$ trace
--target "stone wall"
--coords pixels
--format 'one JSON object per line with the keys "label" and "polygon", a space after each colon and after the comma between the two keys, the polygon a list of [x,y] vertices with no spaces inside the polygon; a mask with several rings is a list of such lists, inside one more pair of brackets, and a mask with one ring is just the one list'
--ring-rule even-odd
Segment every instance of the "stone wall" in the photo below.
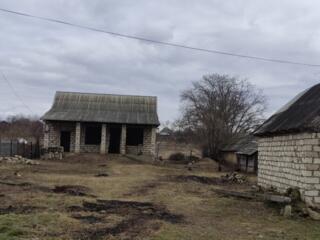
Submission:
{"label": "stone wall", "polygon": [[299,188],[303,199],[308,203],[313,204],[320,204],[320,198],[320,133],[302,133],[298,134],[294,134],[269,137],[263,137],[258,140],[258,184],[263,187],[268,188],[272,186],[281,192],[285,192],[289,188],[295,187]]}

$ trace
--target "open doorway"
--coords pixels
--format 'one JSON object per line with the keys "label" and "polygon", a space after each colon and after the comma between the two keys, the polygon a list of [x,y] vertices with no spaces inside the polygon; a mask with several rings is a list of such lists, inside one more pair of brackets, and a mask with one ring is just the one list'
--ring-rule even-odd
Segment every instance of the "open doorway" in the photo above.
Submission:
{"label": "open doorway", "polygon": [[120,149],[121,133],[121,126],[113,126],[111,127],[110,128],[110,139],[108,152],[111,153],[120,153]]}
{"label": "open doorway", "polygon": [[64,149],[64,152],[70,152],[70,140],[71,136],[70,131],[61,131],[60,136],[60,147],[61,145]]}

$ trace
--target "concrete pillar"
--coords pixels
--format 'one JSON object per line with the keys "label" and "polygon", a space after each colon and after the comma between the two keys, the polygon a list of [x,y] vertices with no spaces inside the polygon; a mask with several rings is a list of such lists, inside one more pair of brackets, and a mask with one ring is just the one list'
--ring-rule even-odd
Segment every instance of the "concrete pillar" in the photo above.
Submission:
{"label": "concrete pillar", "polygon": [[106,154],[106,145],[107,129],[106,124],[102,124],[101,131],[101,139],[100,150],[100,154]]}
{"label": "concrete pillar", "polygon": [[43,145],[46,150],[49,146],[49,142],[50,128],[48,124],[46,123],[45,122],[44,130],[44,134]]}
{"label": "concrete pillar", "polygon": [[80,153],[80,147],[81,131],[81,124],[80,122],[76,122],[75,140],[75,153]]}
{"label": "concrete pillar", "polygon": [[151,146],[150,150],[151,154],[152,155],[154,156],[156,152],[156,128],[154,127],[152,127],[151,132]]}
{"label": "concrete pillar", "polygon": [[126,125],[123,124],[122,127],[121,134],[120,149],[120,154],[126,154]]}

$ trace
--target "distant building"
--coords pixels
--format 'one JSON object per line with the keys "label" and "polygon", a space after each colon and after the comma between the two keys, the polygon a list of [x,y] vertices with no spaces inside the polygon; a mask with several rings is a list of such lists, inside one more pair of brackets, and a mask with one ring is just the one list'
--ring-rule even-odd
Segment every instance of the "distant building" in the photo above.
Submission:
{"label": "distant building", "polygon": [[267,120],[255,133],[259,137],[258,144],[259,155],[258,184],[266,188],[273,187],[281,192],[285,192],[289,188],[298,188],[303,199],[310,204],[320,204],[320,83],[301,93]]}
{"label": "distant building", "polygon": [[244,136],[236,139],[231,143],[226,146],[222,149],[222,156],[225,163],[230,166],[231,164],[235,170],[239,170],[243,172],[247,172],[256,173],[258,166],[258,153],[257,142],[256,138],[251,135],[247,135],[249,136]]}
{"label": "distant building", "polygon": [[42,118],[45,122],[44,148],[63,146],[65,152],[82,153],[88,152],[106,154],[106,153],[137,154],[149,154],[153,155],[155,153],[156,133],[156,129],[159,125],[157,110],[157,98],[148,96],[138,96],[103,94],[81,93],[69,92],[57,92],[52,107]]}
{"label": "distant building", "polygon": [[159,135],[162,136],[171,136],[173,132],[170,128],[166,127],[163,128],[163,129],[159,131]]}

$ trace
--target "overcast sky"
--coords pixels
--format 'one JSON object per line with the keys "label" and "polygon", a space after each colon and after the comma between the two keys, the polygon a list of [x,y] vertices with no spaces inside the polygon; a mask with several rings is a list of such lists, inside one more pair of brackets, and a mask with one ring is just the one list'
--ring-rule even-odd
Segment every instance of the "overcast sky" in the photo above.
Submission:
{"label": "overcast sky", "polygon": [[[50,108],[56,90],[108,93],[151,95],[158,96],[158,108],[160,121],[173,120],[179,116],[179,96],[181,91],[191,86],[192,81],[198,81],[204,74],[215,73],[233,75],[248,79],[259,88],[263,89],[268,99],[268,114],[271,114],[301,91],[319,82],[320,78],[320,68],[316,68],[263,62],[205,53],[150,44],[23,17],[0,12],[0,67],[25,103],[23,105],[15,95],[4,80],[0,77],[0,117],[19,113],[31,114],[25,105],[29,106],[35,114],[41,115]],[[197,47],[279,59],[319,64],[320,42],[320,1],[296,0],[279,1],[251,0],[178,0],[135,0],[54,0],[0,0],[0,7],[46,17],[54,18],[101,29],[163,41],[183,44]]]}

